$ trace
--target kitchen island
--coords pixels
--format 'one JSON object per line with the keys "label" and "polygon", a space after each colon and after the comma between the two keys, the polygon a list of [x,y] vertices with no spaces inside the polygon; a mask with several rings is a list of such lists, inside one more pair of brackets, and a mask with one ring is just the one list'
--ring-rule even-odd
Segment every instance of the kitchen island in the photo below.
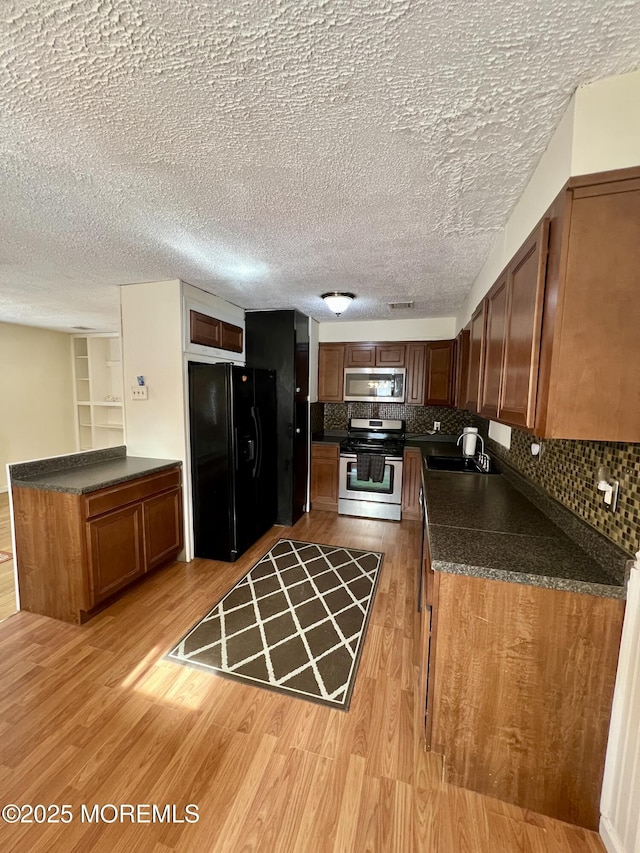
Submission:
{"label": "kitchen island", "polygon": [[21,609],[77,624],[85,621],[106,605],[115,594],[156,567],[176,559],[183,547],[181,462],[127,456],[125,446],[112,448],[16,464],[9,466],[16,546],[16,563]]}
{"label": "kitchen island", "polygon": [[623,572],[626,555],[554,502],[548,502],[505,464],[501,476],[433,471],[426,465],[429,454],[455,455],[453,445],[421,443],[426,516],[421,583],[422,628],[421,695],[425,697],[425,731],[427,748],[443,755],[445,780],[566,821],[596,829],[598,824],[600,791],[624,606]]}

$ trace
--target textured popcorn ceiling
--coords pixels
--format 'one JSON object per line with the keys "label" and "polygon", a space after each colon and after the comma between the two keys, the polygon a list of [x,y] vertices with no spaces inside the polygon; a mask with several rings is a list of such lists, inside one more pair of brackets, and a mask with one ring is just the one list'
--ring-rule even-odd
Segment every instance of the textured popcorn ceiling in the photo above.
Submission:
{"label": "textured popcorn ceiling", "polygon": [[513,2],[377,0],[207,0],[4,0],[0,14],[0,320],[65,329],[80,325],[104,329],[118,327],[118,284],[178,277],[246,308],[294,307],[322,321],[333,318],[317,297],[327,289],[353,290],[359,297],[347,314],[350,320],[389,317],[388,301],[414,301],[414,310],[394,312],[393,317],[449,316],[458,308],[578,85],[639,67],[640,24],[637,0],[517,0]]}

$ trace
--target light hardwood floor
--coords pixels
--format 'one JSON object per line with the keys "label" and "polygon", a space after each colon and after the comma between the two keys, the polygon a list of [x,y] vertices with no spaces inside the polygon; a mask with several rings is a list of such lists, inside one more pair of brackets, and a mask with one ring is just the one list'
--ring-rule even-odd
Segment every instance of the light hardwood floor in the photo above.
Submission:
{"label": "light hardwood floor", "polygon": [[[12,560],[0,563],[0,622],[16,611],[16,602],[14,578],[14,564]],[[9,503],[8,493],[0,493],[0,551],[12,553],[11,530],[10,526]]]}
{"label": "light hardwood floor", "polygon": [[[0,825],[0,848],[4,851],[214,851],[265,851],[269,853],[349,851],[379,851],[383,853],[603,853],[598,835],[442,783],[439,757],[423,752],[416,728],[417,641],[414,633],[418,522],[393,523],[347,518],[316,510],[292,528],[275,528],[234,565],[198,560],[166,568],[139,585],[86,625],[78,627],[20,612],[0,625],[0,803],[70,804],[75,818],[69,825]],[[385,561],[349,714],[251,687],[167,662],[161,656],[280,536],[385,552]],[[199,806],[198,824],[91,824],[81,822],[81,804],[177,804],[179,817],[188,802]]]}

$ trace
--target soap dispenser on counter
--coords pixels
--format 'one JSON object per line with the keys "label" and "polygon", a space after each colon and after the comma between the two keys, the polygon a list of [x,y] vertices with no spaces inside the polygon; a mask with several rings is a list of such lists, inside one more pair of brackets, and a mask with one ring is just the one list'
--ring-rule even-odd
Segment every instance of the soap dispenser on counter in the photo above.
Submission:
{"label": "soap dispenser on counter", "polygon": [[474,457],[476,452],[476,447],[478,436],[478,428],[469,426],[463,429],[463,433],[458,438],[457,442],[458,446],[462,441],[462,454],[466,457]]}

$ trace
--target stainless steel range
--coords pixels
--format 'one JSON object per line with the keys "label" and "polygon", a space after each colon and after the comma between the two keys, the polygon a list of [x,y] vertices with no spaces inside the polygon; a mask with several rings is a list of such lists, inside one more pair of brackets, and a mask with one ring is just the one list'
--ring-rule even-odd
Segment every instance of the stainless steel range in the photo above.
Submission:
{"label": "stainless steel range", "polygon": [[401,420],[352,418],[349,422],[348,436],[341,443],[339,471],[339,491],[338,514],[394,520],[401,520],[402,471],[405,434],[405,422]]}

